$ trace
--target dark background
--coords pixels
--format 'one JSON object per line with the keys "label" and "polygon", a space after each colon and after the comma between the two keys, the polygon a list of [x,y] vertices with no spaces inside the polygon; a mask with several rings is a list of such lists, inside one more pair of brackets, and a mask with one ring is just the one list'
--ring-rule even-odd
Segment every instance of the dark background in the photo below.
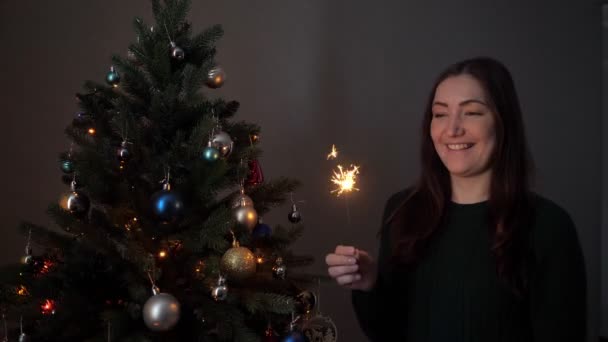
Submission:
{"label": "dark background", "polygon": [[[375,253],[377,246],[375,237],[384,203],[390,194],[410,184],[417,175],[421,112],[434,76],[448,64],[465,57],[488,55],[501,59],[512,71],[523,107],[528,138],[539,170],[537,191],[560,204],[571,214],[578,228],[587,264],[589,287],[589,326],[591,337],[598,336],[600,327],[600,270],[602,207],[602,151],[602,123],[601,1],[458,1],[284,1],[198,1],[194,2],[189,18],[196,32],[214,23],[223,24],[226,34],[219,44],[218,60],[229,73],[226,85],[212,94],[241,102],[238,119],[258,122],[262,126],[261,142],[264,153],[261,162],[267,179],[282,176],[298,178],[305,184],[296,195],[308,230],[294,249],[318,258],[313,270],[325,273],[324,256],[338,244],[352,244]],[[152,24],[151,7],[147,1],[66,1],[1,0],[0,5],[0,89],[2,120],[0,144],[3,148],[0,263],[15,262],[23,253],[25,239],[14,230],[21,218],[50,225],[45,208],[64,191],[56,156],[69,145],[62,131],[77,110],[75,95],[86,79],[103,81],[113,53],[125,54],[128,43],[136,39],[131,24],[134,16],[140,16]],[[338,328],[340,341],[364,341],[363,336],[354,319],[348,292],[330,283],[321,287],[322,312],[332,317]],[[360,190],[346,200],[329,195],[331,168],[325,157],[334,142],[343,152],[344,164],[352,160],[361,165]],[[266,223],[286,223],[287,205],[264,218]],[[604,316],[604,335],[608,335],[608,316]],[[346,214],[347,204],[352,220],[349,225]]]}

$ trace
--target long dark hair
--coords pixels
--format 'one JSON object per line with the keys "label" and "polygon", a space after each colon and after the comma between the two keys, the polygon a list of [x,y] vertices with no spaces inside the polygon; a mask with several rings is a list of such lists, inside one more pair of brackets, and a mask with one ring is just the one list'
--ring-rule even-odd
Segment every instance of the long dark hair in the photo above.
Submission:
{"label": "long dark hair", "polygon": [[495,114],[496,144],[490,160],[490,166],[492,174],[488,204],[488,220],[492,243],[489,247],[495,257],[497,274],[507,287],[518,297],[522,297],[527,291],[527,272],[530,254],[527,235],[533,214],[533,194],[531,190],[533,175],[533,162],[527,146],[524,127],[520,105],[511,74],[503,64],[489,57],[477,57],[458,62],[450,66],[437,77],[428,100],[422,121],[421,152],[421,173],[417,182],[411,189],[406,199],[389,218],[393,241],[393,265],[406,266],[413,266],[423,257],[432,238],[445,222],[446,210],[452,195],[449,173],[436,152],[429,132],[432,118],[432,106],[437,86],[447,78],[464,74],[474,77],[484,89]]}

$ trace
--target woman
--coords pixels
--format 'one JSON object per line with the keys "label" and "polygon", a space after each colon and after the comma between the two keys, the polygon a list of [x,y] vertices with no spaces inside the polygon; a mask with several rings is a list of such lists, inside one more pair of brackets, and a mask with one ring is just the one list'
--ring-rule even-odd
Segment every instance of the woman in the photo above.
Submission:
{"label": "woman", "polygon": [[371,341],[443,342],[494,341],[526,342],[586,341],[586,277],[584,261],[575,226],[568,213],[555,203],[531,191],[532,162],[528,152],[519,102],[510,73],[499,61],[485,57],[465,60],[451,66],[438,77],[428,101],[423,118],[421,152],[421,177],[415,185],[392,195],[386,203],[380,234],[379,258],[376,262],[368,252],[349,246],[339,246],[325,257],[329,274],[339,284],[352,290],[352,301],[361,328]]}

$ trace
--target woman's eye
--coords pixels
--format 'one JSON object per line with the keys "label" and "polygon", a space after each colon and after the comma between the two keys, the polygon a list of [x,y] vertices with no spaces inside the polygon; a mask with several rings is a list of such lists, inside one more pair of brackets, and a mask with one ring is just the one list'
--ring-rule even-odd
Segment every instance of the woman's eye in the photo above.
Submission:
{"label": "woman's eye", "polygon": [[442,113],[436,113],[432,115],[434,116],[432,117],[437,118],[442,117],[446,115]]}
{"label": "woman's eye", "polygon": [[466,115],[474,115],[481,116],[482,114],[483,113],[475,112],[466,112]]}

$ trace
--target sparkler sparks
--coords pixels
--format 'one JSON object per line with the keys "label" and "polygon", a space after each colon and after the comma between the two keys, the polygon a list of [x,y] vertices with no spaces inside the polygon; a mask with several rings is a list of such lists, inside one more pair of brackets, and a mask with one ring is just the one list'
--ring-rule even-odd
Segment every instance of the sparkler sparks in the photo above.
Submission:
{"label": "sparkler sparks", "polygon": [[337,193],[338,198],[342,193],[346,193],[354,191],[359,191],[359,189],[355,187],[357,174],[359,174],[359,166],[355,166],[351,165],[351,169],[345,171],[341,165],[337,165],[338,171],[334,171],[334,174],[330,181],[338,187],[330,192],[333,193]]}
{"label": "sparkler sparks", "polygon": [[335,146],[336,145],[332,145],[332,150],[328,155],[326,160],[333,159],[337,158],[338,152]]}

